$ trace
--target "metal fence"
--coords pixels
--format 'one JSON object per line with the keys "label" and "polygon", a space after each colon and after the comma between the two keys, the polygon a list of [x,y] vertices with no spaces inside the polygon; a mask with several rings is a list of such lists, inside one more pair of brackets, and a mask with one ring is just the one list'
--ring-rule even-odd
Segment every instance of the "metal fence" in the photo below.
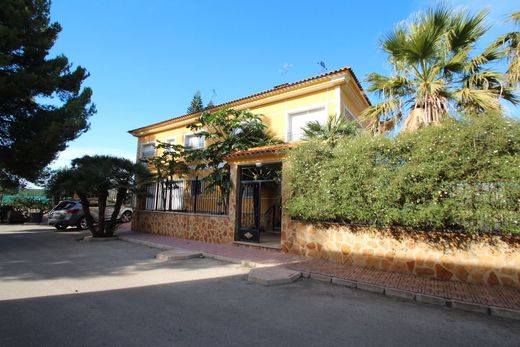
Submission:
{"label": "metal fence", "polygon": [[203,214],[227,214],[227,206],[228,196],[224,196],[218,188],[210,189],[205,181],[198,179],[193,180],[182,180],[167,182],[159,182],[151,184],[147,187],[147,193],[145,205],[145,210],[149,210],[179,212]]}

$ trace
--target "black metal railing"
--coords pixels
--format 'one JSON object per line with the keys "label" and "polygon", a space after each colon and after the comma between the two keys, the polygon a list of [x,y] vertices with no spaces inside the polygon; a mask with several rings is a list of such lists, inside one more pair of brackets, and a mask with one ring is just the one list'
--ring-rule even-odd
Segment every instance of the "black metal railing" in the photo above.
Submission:
{"label": "black metal railing", "polygon": [[196,179],[191,180],[184,180],[164,182],[159,182],[151,184],[147,187],[147,193],[145,205],[145,210],[180,212],[202,214],[227,214],[228,196],[223,194],[218,187],[210,188],[204,180]]}

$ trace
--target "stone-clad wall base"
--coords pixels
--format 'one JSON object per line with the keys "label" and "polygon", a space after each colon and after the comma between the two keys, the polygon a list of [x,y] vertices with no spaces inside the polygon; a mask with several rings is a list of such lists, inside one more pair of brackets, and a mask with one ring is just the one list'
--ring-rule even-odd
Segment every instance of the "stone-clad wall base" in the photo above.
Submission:
{"label": "stone-clad wall base", "polygon": [[138,231],[175,237],[202,241],[212,243],[232,243],[234,239],[234,228],[233,223],[228,216],[179,213],[172,212],[150,211],[144,211],[134,211],[132,223],[132,229]]}
{"label": "stone-clad wall base", "polygon": [[282,228],[282,247],[284,251],[306,256],[317,257],[338,262],[366,267],[412,274],[444,280],[451,280],[477,284],[498,285],[520,288],[520,238],[514,237],[462,235],[458,233],[426,232],[408,232],[404,230],[391,230],[330,224],[317,224],[298,222],[284,216]]}

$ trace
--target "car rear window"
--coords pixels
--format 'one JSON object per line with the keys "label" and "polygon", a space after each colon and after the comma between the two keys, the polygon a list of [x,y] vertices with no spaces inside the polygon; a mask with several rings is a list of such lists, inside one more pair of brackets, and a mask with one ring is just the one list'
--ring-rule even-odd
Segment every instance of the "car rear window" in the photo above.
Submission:
{"label": "car rear window", "polygon": [[69,209],[75,206],[76,204],[75,202],[65,201],[61,202],[53,209],[58,210],[62,210]]}

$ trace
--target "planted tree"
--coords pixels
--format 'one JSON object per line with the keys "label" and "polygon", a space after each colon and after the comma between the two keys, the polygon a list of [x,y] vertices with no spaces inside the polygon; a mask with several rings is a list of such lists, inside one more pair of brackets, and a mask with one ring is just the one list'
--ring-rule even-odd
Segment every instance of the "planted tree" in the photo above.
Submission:
{"label": "planted tree", "polygon": [[95,113],[95,108],[91,101],[92,89],[81,87],[88,75],[88,71],[79,66],[74,69],[66,56],[61,55],[51,58],[47,57],[62,28],[57,22],[50,23],[50,1],[42,0],[5,0],[0,7],[0,186],[18,186],[22,180],[34,181],[39,178],[43,170],[66,146],[67,142],[74,140],[89,128],[88,118]]}
{"label": "planted tree", "polygon": [[494,68],[493,63],[501,58],[501,54],[494,47],[475,53],[475,45],[488,29],[485,23],[487,12],[481,11],[473,15],[465,11],[456,11],[444,5],[435,8],[417,14],[411,21],[397,25],[393,31],[384,38],[381,44],[382,48],[388,55],[388,59],[394,73],[389,76],[373,73],[368,75],[369,91],[378,93],[383,101],[366,109],[363,114],[373,132],[381,132],[393,128],[397,122],[406,117],[403,129],[416,129],[424,125],[439,123],[450,116],[461,113],[474,115],[489,111],[501,111],[500,98],[516,104],[517,99],[512,88],[504,83],[505,75]]}
{"label": "planted tree", "polygon": [[[121,207],[129,192],[134,191],[150,178],[148,171],[141,163],[135,164],[127,159],[109,156],[87,156],[72,160],[72,169],[60,171],[48,188],[51,192],[75,192],[80,199],[88,227],[94,237],[111,237],[120,221],[118,217]],[[109,219],[105,220],[107,201],[110,190],[115,190],[117,194],[114,209]],[[90,210],[91,205],[89,197],[96,196],[98,204],[98,216],[96,221]]]}
{"label": "planted tree", "polygon": [[207,183],[207,189],[219,189],[225,201],[222,202],[227,209],[227,197],[231,189],[230,174],[230,166],[225,160],[225,156],[235,151],[241,150],[273,144],[281,142],[274,139],[267,131],[267,127],[262,121],[262,116],[246,110],[223,109],[213,112],[203,112],[196,123],[189,127],[192,131],[196,131],[198,136],[203,137],[207,140],[208,145],[204,149],[186,150],[188,160],[195,163],[198,170],[209,170],[209,174],[203,178]]}

